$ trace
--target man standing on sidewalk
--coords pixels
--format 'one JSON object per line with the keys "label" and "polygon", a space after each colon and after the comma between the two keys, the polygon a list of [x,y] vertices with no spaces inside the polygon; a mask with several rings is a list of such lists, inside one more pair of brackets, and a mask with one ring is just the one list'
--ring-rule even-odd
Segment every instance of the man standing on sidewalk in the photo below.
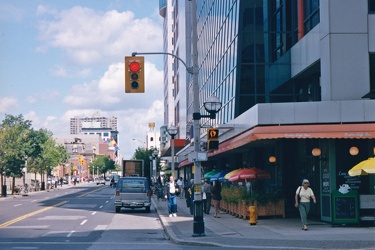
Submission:
{"label": "man standing on sidewalk", "polygon": [[202,192],[203,208],[204,213],[209,214],[211,205],[211,200],[212,196],[211,191],[212,191],[212,187],[209,181],[209,179],[205,179],[205,183],[203,184],[201,188]]}

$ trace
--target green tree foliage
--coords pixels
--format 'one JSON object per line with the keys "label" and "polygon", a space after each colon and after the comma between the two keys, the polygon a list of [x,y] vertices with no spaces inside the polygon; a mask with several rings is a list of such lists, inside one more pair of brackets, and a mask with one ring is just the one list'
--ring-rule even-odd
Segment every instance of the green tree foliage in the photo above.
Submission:
{"label": "green tree foliage", "polygon": [[99,174],[104,174],[109,171],[114,170],[116,169],[115,162],[112,160],[107,156],[97,156],[94,161],[89,164],[89,168],[91,173],[97,173],[97,166],[99,169]]}
{"label": "green tree foliage", "polygon": [[[30,149],[30,143],[28,139],[31,128],[31,121],[25,120],[22,115],[16,116],[9,115],[5,115],[5,118],[2,122],[0,126],[0,141],[1,139],[0,148],[0,152],[2,152],[1,169],[1,173],[5,173],[5,175],[9,177],[13,177],[13,181],[16,177],[22,177],[22,170],[25,166],[25,157]],[[14,181],[13,182],[13,186],[12,190],[14,190]]]}
{"label": "green tree foliage", "polygon": [[[50,166],[56,166],[67,161],[69,156],[63,145],[56,145],[55,141],[52,136],[52,132],[45,129],[35,130],[31,127],[31,121],[25,120],[22,115],[15,116],[7,115],[0,125],[0,170],[1,176],[4,173],[6,177],[13,177],[13,185],[12,190],[14,190],[15,178],[23,177],[23,169],[27,160],[27,172],[39,173],[43,175],[48,169],[50,173]],[[4,180],[1,177],[1,182]]]}

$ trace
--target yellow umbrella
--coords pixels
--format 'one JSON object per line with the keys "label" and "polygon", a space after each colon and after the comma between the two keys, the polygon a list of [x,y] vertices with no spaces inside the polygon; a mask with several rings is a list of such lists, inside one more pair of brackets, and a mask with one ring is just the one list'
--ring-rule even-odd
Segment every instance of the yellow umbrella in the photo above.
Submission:
{"label": "yellow umbrella", "polygon": [[349,170],[348,172],[350,176],[357,176],[362,175],[375,174],[375,158],[370,158],[368,159],[363,161],[359,163]]}
{"label": "yellow umbrella", "polygon": [[235,170],[234,170],[228,173],[223,177],[228,180],[232,175],[241,170],[242,169],[237,169]]}

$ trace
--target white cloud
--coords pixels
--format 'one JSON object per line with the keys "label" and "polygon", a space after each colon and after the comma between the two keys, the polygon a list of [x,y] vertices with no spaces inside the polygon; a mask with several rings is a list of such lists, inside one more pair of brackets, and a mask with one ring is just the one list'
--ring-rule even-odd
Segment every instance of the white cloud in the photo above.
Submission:
{"label": "white cloud", "polygon": [[16,98],[12,97],[3,97],[5,98],[0,98],[0,113],[10,113],[14,108],[14,106],[18,106],[18,100]]}
{"label": "white cloud", "polygon": [[62,11],[55,15],[53,20],[45,18],[40,22],[39,26],[40,38],[45,42],[44,46],[40,46],[40,51],[46,46],[60,48],[65,52],[68,59],[77,64],[88,64],[97,63],[105,58],[108,60],[121,57],[141,48],[147,48],[148,51],[162,51],[162,30],[159,24],[148,18],[135,19],[133,13],[129,11],[119,12],[115,10],[108,11],[104,13],[97,12],[89,8],[76,6],[70,9]]}

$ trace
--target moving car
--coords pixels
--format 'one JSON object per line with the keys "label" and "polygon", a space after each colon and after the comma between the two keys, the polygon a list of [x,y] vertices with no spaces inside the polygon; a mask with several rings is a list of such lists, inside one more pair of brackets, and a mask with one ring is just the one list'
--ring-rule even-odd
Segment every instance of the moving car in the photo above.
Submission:
{"label": "moving car", "polygon": [[96,178],[96,183],[97,185],[101,184],[105,185],[105,179],[103,177],[100,177]]}
{"label": "moving car", "polygon": [[145,208],[146,212],[150,212],[151,200],[151,189],[147,177],[121,177],[118,181],[116,188],[115,195],[114,203],[115,207],[115,212],[120,213],[122,207],[127,208],[135,209],[136,208]]}

